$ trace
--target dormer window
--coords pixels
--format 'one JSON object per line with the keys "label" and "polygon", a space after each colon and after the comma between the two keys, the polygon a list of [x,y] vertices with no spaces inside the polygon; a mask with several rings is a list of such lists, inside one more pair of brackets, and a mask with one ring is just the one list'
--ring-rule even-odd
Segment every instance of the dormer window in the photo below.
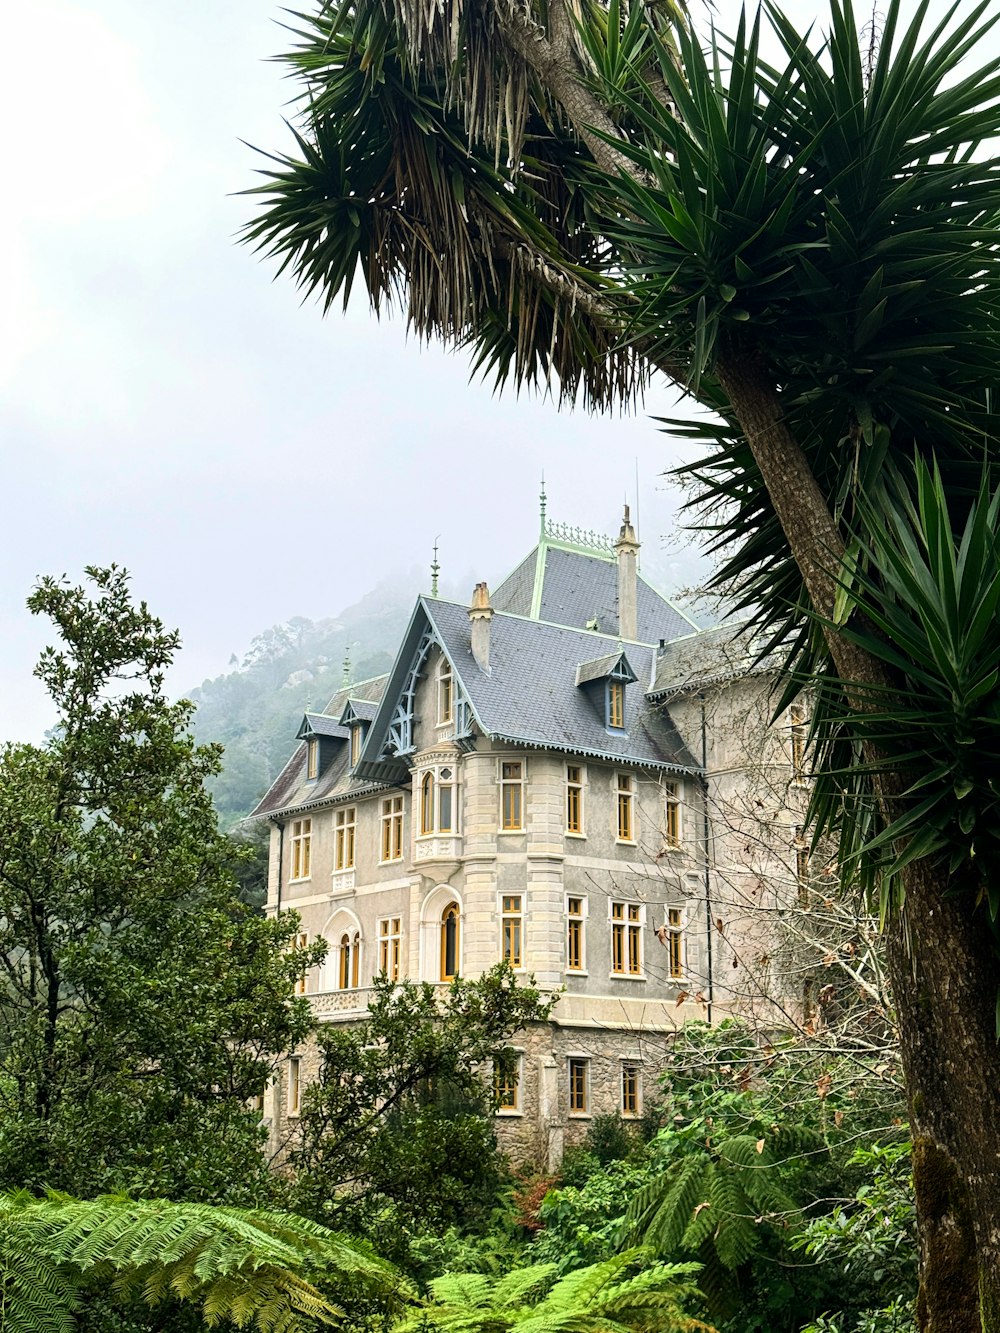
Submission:
{"label": "dormer window", "polygon": [[363,730],[360,723],[356,723],[351,727],[350,734],[350,763],[352,768],[356,767],[361,754],[363,735]]}
{"label": "dormer window", "polygon": [[609,729],[618,730],[624,730],[625,704],[625,683],[620,680],[609,680],[607,684],[607,725]]}
{"label": "dormer window", "polygon": [[319,762],[320,758],[319,747],[319,740],[314,737],[307,742],[307,781],[314,781],[318,778],[319,772]]}

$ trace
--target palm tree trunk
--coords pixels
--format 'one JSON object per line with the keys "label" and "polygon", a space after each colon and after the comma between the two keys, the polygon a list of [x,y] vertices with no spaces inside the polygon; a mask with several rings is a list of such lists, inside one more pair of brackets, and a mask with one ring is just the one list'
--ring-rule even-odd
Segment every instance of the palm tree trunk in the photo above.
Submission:
{"label": "palm tree trunk", "polygon": [[[893,921],[887,944],[914,1142],[914,1183],[920,1241],[918,1325],[922,1333],[1000,1333],[1000,1047],[994,1033],[998,972],[988,933],[972,915],[973,888],[955,883],[945,867],[920,860],[904,870],[905,917]],[[783,419],[780,401],[761,364],[732,354],[716,365],[716,373],[752,450],[816,612],[829,618],[837,589],[833,573],[844,556],[844,544],[806,458]],[[827,629],[828,645],[840,676],[847,682],[893,688],[894,683],[879,660]],[[891,819],[896,796],[892,775],[885,776],[879,794],[886,816]]]}

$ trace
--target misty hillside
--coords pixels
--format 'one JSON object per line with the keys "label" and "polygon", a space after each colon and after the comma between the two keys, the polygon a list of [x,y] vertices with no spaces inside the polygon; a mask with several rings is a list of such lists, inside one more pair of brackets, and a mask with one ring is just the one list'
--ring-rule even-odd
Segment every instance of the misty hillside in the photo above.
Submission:
{"label": "misty hillside", "polygon": [[426,576],[412,570],[410,575],[384,582],[335,617],[315,621],[297,616],[258,635],[241,661],[232,660],[232,669],[188,692],[197,707],[193,727],[199,743],[218,742],[225,746],[224,770],[211,786],[223,825],[233,824],[251,809],[287,761],[295,745],[295,735],[305,709],[321,710],[343,681],[345,655],[350,648],[350,675],[356,681],[388,671],[418,594],[425,590]]}

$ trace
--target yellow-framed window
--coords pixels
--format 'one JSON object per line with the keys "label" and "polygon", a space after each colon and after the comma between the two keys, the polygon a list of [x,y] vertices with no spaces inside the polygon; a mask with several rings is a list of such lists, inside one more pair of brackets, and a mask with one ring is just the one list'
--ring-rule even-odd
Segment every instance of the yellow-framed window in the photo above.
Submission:
{"label": "yellow-framed window", "polygon": [[639,1067],[636,1063],[629,1061],[623,1061],[621,1068],[621,1097],[620,1108],[622,1116],[635,1117],[640,1114],[640,1072]]}
{"label": "yellow-framed window", "polygon": [[452,722],[454,710],[454,690],[452,673],[450,666],[447,662],[443,662],[438,675],[437,710],[437,721],[439,726]]}
{"label": "yellow-framed window", "polygon": [[612,973],[634,976],[642,974],[641,925],[641,908],[639,904],[614,901],[611,905],[612,939]]}
{"label": "yellow-framed window", "polygon": [[381,862],[389,862],[402,859],[403,839],[403,796],[395,796],[383,800],[381,806]]}
{"label": "yellow-framed window", "polygon": [[568,1060],[569,1110],[571,1114],[587,1114],[589,1110],[589,1060],[575,1057]]}
{"label": "yellow-framed window", "polygon": [[501,826],[504,831],[518,831],[523,829],[523,800],[524,766],[523,761],[503,761],[501,765]]}
{"label": "yellow-framed window", "polygon": [[319,741],[315,738],[311,738],[307,743],[307,780],[312,781],[318,777],[319,767]]}
{"label": "yellow-framed window", "polygon": [[452,768],[441,768],[438,778],[437,805],[437,830],[444,833],[453,832],[455,828],[455,811],[453,773]]}
{"label": "yellow-framed window", "polygon": [[624,729],[625,701],[625,687],[623,682],[611,679],[608,683],[607,704],[607,723],[608,727],[619,730]]}
{"label": "yellow-framed window", "polygon": [[663,832],[665,844],[669,847],[676,848],[680,846],[681,836],[681,805],[679,784],[674,781],[664,783],[663,787],[664,807],[664,825]]}
{"label": "yellow-framed window", "polygon": [[399,981],[401,964],[401,917],[393,917],[380,920],[379,925],[379,970],[391,981]]}
{"label": "yellow-framed window", "polygon": [[290,1057],[287,1063],[287,1096],[286,1103],[289,1115],[298,1115],[301,1108],[301,1061],[299,1057]]}
{"label": "yellow-framed window", "polygon": [[[292,949],[296,952],[304,950],[308,947],[308,932],[299,932],[294,938],[292,942]],[[306,976],[304,971],[302,975],[296,979],[294,988],[297,995],[305,995],[307,990]]]}
{"label": "yellow-framed window", "polygon": [[621,841],[630,842],[634,841],[634,782],[631,774],[619,773],[617,777],[616,796],[616,811],[617,821],[616,825],[617,839]]}
{"label": "yellow-framed window", "polygon": [[452,902],[447,905],[442,914],[441,929],[441,981],[451,981],[458,975],[460,963],[460,911],[457,902]]}
{"label": "yellow-framed window", "polygon": [[290,876],[292,880],[309,879],[311,871],[311,819],[303,819],[292,822]]}
{"label": "yellow-framed window", "polygon": [[356,807],[349,807],[335,811],[335,849],[334,866],[336,872],[355,868],[356,826]]}
{"label": "yellow-framed window", "polygon": [[356,766],[360,758],[362,746],[363,735],[362,726],[357,723],[351,726],[350,733],[350,763],[352,768]]}
{"label": "yellow-framed window", "polygon": [[573,971],[582,971],[584,966],[584,958],[585,906],[583,898],[570,896],[567,900],[567,969]]}
{"label": "yellow-framed window", "polygon": [[510,1059],[494,1058],[494,1093],[497,1109],[501,1112],[512,1112],[520,1110],[520,1058]]}
{"label": "yellow-framed window", "polygon": [[683,910],[676,908],[670,908],[667,912],[667,922],[668,966],[670,979],[681,979],[684,975],[684,925]]}
{"label": "yellow-framed window", "polygon": [[420,788],[420,830],[422,836],[434,832],[434,775],[430,771],[423,775]]}
{"label": "yellow-framed window", "polygon": [[583,768],[578,765],[566,765],[566,832],[579,835],[584,832],[583,811]]}
{"label": "yellow-framed window", "polygon": [[523,938],[524,934],[523,897],[519,894],[502,896],[502,958],[513,968],[520,968],[523,963]]}

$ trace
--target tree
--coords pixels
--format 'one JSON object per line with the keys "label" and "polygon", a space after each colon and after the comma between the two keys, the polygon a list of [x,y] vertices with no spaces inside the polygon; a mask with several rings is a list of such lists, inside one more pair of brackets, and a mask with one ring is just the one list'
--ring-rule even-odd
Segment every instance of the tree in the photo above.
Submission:
{"label": "tree", "polygon": [[87,1194],[118,1188],[205,1200],[252,1201],[270,1191],[253,1097],[261,1092],[279,1055],[301,1040],[312,1025],[306,1001],[294,998],[295,981],[320,952],[288,950],[298,924],[292,916],[268,922],[239,901],[232,869],[234,845],[219,832],[203,779],[218,769],[218,750],[196,747],[187,732],[192,705],[167,701],[162,678],[179,640],[129,595],[127,574],[114,568],[87,570],[90,589],[44,578],[29,600],[30,610],[53,619],[62,643],[43,652],[37,671],[56,705],[58,721],[45,746],[9,745],[0,754],[0,1177],[3,1188],[63,1188]]}
{"label": "tree", "polygon": [[[882,899],[915,1141],[914,1174],[922,1252],[918,1317],[924,1330],[1000,1328],[1000,1052],[996,1044],[997,898],[989,777],[970,767],[970,736],[994,756],[998,679],[984,670],[997,591],[996,515],[980,485],[985,459],[991,480],[996,436],[991,387],[997,355],[996,163],[979,151],[1000,129],[995,70],[966,71],[961,63],[990,25],[983,2],[921,37],[930,0],[905,27],[892,0],[879,37],[863,51],[849,0],[832,0],[828,39],[802,38],[774,6],[766,12],[784,56],[776,67],[759,58],[759,19],[704,48],[670,5],[642,7],[609,0],[512,6],[493,0],[450,0],[432,8],[405,0],[340,0],[298,20],[298,43],[285,60],[303,81],[305,102],[294,155],[278,155],[258,191],[267,206],[245,233],[328,306],[360,276],[375,307],[400,301],[417,331],[468,346],[478,367],[605,408],[631,399],[654,373],[671,377],[714,415],[687,428],[713,446],[695,472],[725,564],[722,570],[773,642],[787,649],[791,692],[812,679],[820,698],[814,728],[823,772],[816,812],[821,833],[837,828],[845,871],[862,870]],[[935,704],[934,729],[920,726],[914,699]]]}
{"label": "tree", "polygon": [[494,1062],[513,1055],[506,1046],[515,1033],[547,1017],[551,1007],[532,986],[519,986],[508,964],[499,964],[475,981],[454,980],[441,1000],[434,985],[376,978],[367,1020],[354,1026],[327,1024],[316,1033],[321,1059],[319,1077],[305,1089],[290,1164],[296,1175],[295,1204],[307,1214],[369,1235],[389,1257],[405,1259],[408,1236],[415,1230],[454,1225],[469,1229],[485,1224],[507,1181],[491,1120],[495,1109]]}
{"label": "tree", "polygon": [[292,1215],[161,1200],[137,1201],[118,1195],[85,1202],[62,1194],[38,1200],[24,1192],[0,1196],[0,1325],[9,1333],[68,1333],[89,1292],[108,1290],[121,1302],[136,1300],[148,1307],[161,1307],[178,1300],[200,1306],[205,1327],[227,1322],[238,1328],[255,1327],[259,1333],[299,1333],[336,1324],[340,1313],[315,1285],[333,1276],[361,1278],[377,1287],[406,1290],[397,1273],[359,1244]]}

